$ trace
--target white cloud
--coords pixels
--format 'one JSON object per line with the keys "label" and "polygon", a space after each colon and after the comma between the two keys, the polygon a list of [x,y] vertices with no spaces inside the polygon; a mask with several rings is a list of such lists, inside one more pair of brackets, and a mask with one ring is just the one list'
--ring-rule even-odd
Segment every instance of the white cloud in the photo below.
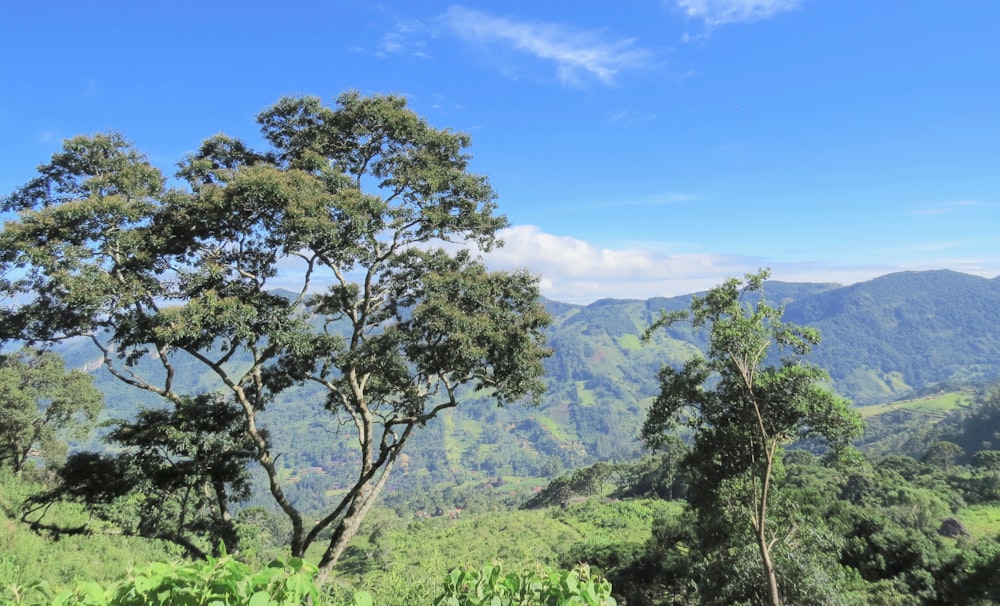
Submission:
{"label": "white cloud", "polygon": [[443,24],[462,38],[482,43],[501,43],[544,60],[555,63],[558,77],[562,83],[572,85],[580,84],[585,78],[596,79],[606,85],[612,85],[622,70],[642,67],[649,58],[649,53],[636,47],[634,39],[607,41],[595,32],[586,31],[551,23],[519,22],[456,6],[447,10],[441,18]]}
{"label": "white cloud", "polygon": [[716,254],[682,254],[672,255],[645,249],[602,249],[578,238],[548,234],[533,226],[519,226],[506,229],[501,235],[506,245],[483,256],[486,263],[496,269],[526,269],[540,276],[543,295],[552,299],[570,302],[587,302],[601,298],[644,298],[682,294],[711,287],[729,275],[739,275],[757,269],[757,260]]}
{"label": "white cloud", "polygon": [[797,8],[802,0],[676,0],[676,4],[690,18],[701,20],[709,27],[734,23],[757,21],[767,19],[777,13]]}
{"label": "white cloud", "polygon": [[730,277],[739,277],[764,267],[772,268],[772,279],[788,282],[836,283],[850,284],[898,271],[915,271],[946,268],[991,278],[1000,274],[1000,258],[941,258],[906,264],[880,263],[864,264],[822,261],[787,261],[750,256],[715,253],[672,254],[653,250],[653,246],[622,249],[601,249],[582,239],[545,233],[535,226],[524,225],[505,229],[502,235],[506,245],[483,256],[485,261],[492,269],[526,269],[539,276],[542,294],[549,299],[574,303],[588,303],[601,298],[644,299],[659,296],[674,296],[707,290]]}

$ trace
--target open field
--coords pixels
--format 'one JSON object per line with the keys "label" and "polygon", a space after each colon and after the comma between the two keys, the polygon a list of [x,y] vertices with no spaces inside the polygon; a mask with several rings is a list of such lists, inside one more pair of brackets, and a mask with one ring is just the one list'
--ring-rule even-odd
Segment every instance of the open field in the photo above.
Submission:
{"label": "open field", "polygon": [[858,410],[863,418],[869,418],[892,411],[903,410],[936,417],[942,418],[948,413],[957,408],[967,408],[969,395],[966,391],[955,391],[909,400],[905,400],[883,404],[859,407]]}
{"label": "open field", "polygon": [[977,505],[968,507],[963,509],[959,512],[958,517],[969,532],[976,539],[996,537],[1000,534],[1000,506],[991,504],[989,505]]}

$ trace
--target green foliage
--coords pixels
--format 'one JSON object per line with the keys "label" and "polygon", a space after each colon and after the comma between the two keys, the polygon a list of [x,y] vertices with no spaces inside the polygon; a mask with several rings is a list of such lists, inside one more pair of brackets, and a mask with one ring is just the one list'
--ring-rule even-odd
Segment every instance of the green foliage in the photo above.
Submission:
{"label": "green foliage", "polygon": [[939,440],[930,445],[921,459],[923,463],[938,467],[945,471],[958,462],[958,460],[964,456],[965,452],[959,445],[949,441]]}
{"label": "green foliage", "polygon": [[679,514],[683,507],[680,503],[654,499],[612,500],[608,501],[594,499],[549,511],[553,519],[577,531],[579,538],[560,546],[560,566],[568,566],[585,561],[595,570],[605,574],[625,568],[641,558],[650,537],[654,520]]}
{"label": "green foliage", "polygon": [[[326,604],[315,582],[318,569],[298,558],[282,561],[276,560],[258,570],[253,569],[228,555],[199,562],[185,563],[155,562],[131,572],[124,578],[105,586],[93,581],[80,581],[73,589],[53,592],[43,584],[8,589],[7,596],[0,596],[0,604],[78,604],[90,606],[134,606],[145,605],[168,606],[297,606],[307,603],[319,605]],[[362,591],[354,595],[353,606],[372,606],[371,596]]]}
{"label": "green foliage", "polygon": [[878,404],[859,407],[858,412],[866,419],[893,411],[904,410],[933,416],[942,415],[967,405],[965,392],[955,391],[914,399],[901,400],[883,404]]}
{"label": "green foliage", "polygon": [[[857,404],[875,404],[947,388],[950,381],[956,388],[1000,375],[999,335],[992,311],[1000,306],[1000,284],[996,280],[944,271],[897,273],[846,287],[828,284],[793,284],[768,281],[765,287],[770,301],[784,305],[786,321],[817,329],[823,336],[823,346],[812,350],[807,359],[830,372],[835,390]],[[639,351],[630,350],[630,335],[639,335],[662,308],[671,311],[689,307],[689,296],[644,301],[606,300],[583,306],[551,306],[555,321],[550,333],[555,352],[547,367],[554,394],[560,386],[595,376],[617,380],[622,376],[625,393],[652,394],[656,386],[649,383],[650,372],[658,369],[658,360],[680,365],[706,344],[704,332],[674,324]],[[613,398],[598,394],[606,406],[617,406]]]}
{"label": "green foliage", "polygon": [[1000,451],[989,450],[976,453],[975,464],[969,473],[958,477],[953,483],[961,490],[965,502],[969,504],[990,503],[1000,502],[1000,466],[994,462],[984,463],[982,455],[995,455],[1000,456]]}
{"label": "green foliage", "polygon": [[592,575],[588,566],[580,565],[568,571],[545,568],[532,571],[503,573],[499,564],[488,564],[479,569],[455,569],[446,577],[443,592],[434,602],[435,606],[613,606],[617,603],[611,596],[611,584],[606,580]]}
{"label": "green foliage", "polygon": [[[455,519],[447,516],[401,519],[379,510],[369,517],[371,524],[367,524],[347,552],[338,572],[338,579],[345,584],[366,586],[381,602],[387,602],[386,593],[399,595],[413,602],[418,597],[433,597],[439,590],[438,581],[460,562],[502,561],[516,568],[528,567],[536,563],[558,566],[563,549],[584,538],[580,531],[554,519],[545,511],[519,511],[487,512],[470,515],[459,513]],[[419,589],[418,595],[401,595],[404,589]]]}
{"label": "green foliage", "polygon": [[644,457],[629,464],[620,465],[621,481],[614,494],[620,497],[656,497],[669,500],[682,499],[686,497],[688,480],[684,471],[683,462],[690,450],[687,444],[677,436],[672,439],[665,438],[661,441],[656,455]]}
{"label": "green foliage", "polygon": [[874,459],[898,454],[917,458],[924,454],[927,444],[936,438],[940,419],[901,409],[880,414],[867,418],[864,436],[855,442],[857,448]]}
{"label": "green foliage", "polygon": [[[643,547],[649,539],[651,522],[656,517],[679,509],[679,504],[653,499],[615,501],[594,497],[585,502],[547,509],[521,510],[501,510],[477,513],[459,512],[456,518],[442,517],[400,519],[383,510],[374,510],[358,537],[348,550],[329,587],[364,587],[373,594],[378,604],[428,604],[442,592],[441,580],[459,563],[502,562],[506,570],[532,570],[540,566],[568,569],[582,562],[589,563],[591,571],[605,576],[642,555]],[[346,596],[338,589],[335,596]]]}
{"label": "green foliage", "polygon": [[869,281],[801,298],[788,304],[786,317],[792,322],[817,328],[824,334],[824,346],[811,356],[811,360],[828,370],[834,377],[839,391],[856,402],[865,404],[899,398],[926,387],[947,381],[969,382],[997,376],[1000,335],[993,311],[1000,306],[1000,281],[943,270],[936,271],[894,273]]}
{"label": "green foliage", "polygon": [[[833,468],[808,451],[787,451],[773,494],[772,511],[775,541],[772,552],[783,599],[792,604],[838,605],[949,603],[941,597],[961,586],[950,579],[959,563],[977,561],[969,551],[971,544],[962,538],[956,542],[937,535],[942,518],[955,516],[964,521],[975,519],[970,511],[950,509],[948,503],[956,500],[956,492],[941,478],[942,470],[903,456],[873,464],[858,456]],[[749,529],[733,526],[726,535],[706,535],[700,513],[689,509],[679,515],[668,513],[655,519],[645,555],[607,574],[629,604],[757,604],[768,601],[759,573],[760,553],[754,547]],[[990,578],[982,573],[966,574],[969,584],[960,590],[971,596],[990,591]],[[987,553],[992,540],[978,528],[972,535],[987,543],[976,548]],[[948,473],[961,473],[955,466]]]}
{"label": "green foliage", "polygon": [[[72,536],[89,519],[65,500],[87,502],[99,529],[157,537],[182,528],[175,541],[197,556],[219,544],[260,561],[272,543],[290,537],[291,553],[317,555],[317,540],[331,540],[321,560],[328,569],[346,550],[344,579],[377,581],[388,603],[427,603],[437,591],[429,577],[462,560],[568,565],[579,560],[645,588],[669,587],[674,602],[746,603],[765,599],[758,572],[771,555],[787,600],[799,604],[876,603],[986,603],[996,598],[993,507],[1000,493],[997,394],[981,394],[961,424],[942,417],[958,401],[929,400],[878,415],[879,450],[924,456],[923,463],[902,456],[832,468],[814,457],[782,450],[797,439],[821,436],[838,448],[851,439],[858,425],[807,359],[830,367],[838,390],[871,399],[923,388],[933,382],[996,371],[996,282],[941,272],[896,275],[848,288],[766,283],[788,314],[763,300],[763,272],[689,300],[603,301],[587,306],[545,303],[556,318],[551,326],[537,298],[537,279],[525,273],[488,272],[475,254],[437,247],[441,240],[492,247],[505,223],[486,178],[468,172],[468,136],[432,128],[395,96],[366,98],[349,92],[331,108],[312,98],[283,99],[258,118],[270,148],[259,152],[224,136],[211,138],[180,166],[181,187],[167,192],[164,177],[119,134],[70,139],[33,180],[3,200],[4,211],[18,214],[0,234],[3,293],[18,304],[2,311],[2,338],[58,342],[77,353],[75,367],[98,360],[120,383],[170,401],[167,409],[143,412],[110,434],[118,453],[75,457],[61,470],[62,484],[34,501],[54,516],[34,527],[59,543],[23,534],[13,518],[29,491],[4,485],[0,567],[13,601],[55,596],[31,571],[44,569],[59,587],[73,577],[101,579],[96,566],[128,568],[109,546],[120,538]],[[70,427],[37,419],[60,408],[49,395],[22,397],[12,361],[25,353],[5,357],[0,369],[0,437],[17,446],[0,454],[7,466],[19,470],[33,447],[52,463],[71,434],[26,436],[20,427]],[[192,566],[189,580],[208,579],[249,601],[278,599],[249,591],[250,568],[223,558]],[[235,524],[225,503],[245,496],[247,458],[256,458],[283,519],[248,508]],[[570,470],[541,493],[535,505],[567,504],[557,510],[469,516],[458,508],[488,510],[531,489],[525,475],[551,477]],[[394,490],[396,509],[455,514],[461,519],[414,519],[359,526],[384,486]],[[457,572],[473,585],[494,588],[536,577],[568,583],[567,572],[503,573],[490,567]],[[969,513],[987,517],[972,546],[935,535],[941,517]],[[596,462],[635,455],[638,422],[654,397],[645,437],[662,451],[631,469]],[[694,510],[660,502],[600,500],[616,482],[615,496],[690,497]],[[294,292],[275,289],[279,266],[300,261],[302,282]],[[897,437],[901,410],[935,421]],[[543,403],[532,415],[491,408],[523,398]],[[167,586],[184,576],[176,568],[130,584]],[[556,350],[546,366],[550,397],[541,399],[545,333]],[[661,309],[663,328],[638,348],[639,334]],[[783,320],[824,328],[828,347],[811,352],[817,333]],[[690,452],[673,429],[679,423],[696,433]],[[85,582],[72,591],[93,596],[111,589]],[[690,326],[669,325],[682,305]],[[401,498],[405,490],[437,484],[437,488]],[[312,297],[319,277],[333,286]],[[652,377],[663,362],[659,398]],[[80,428],[93,421],[83,410]]]}
{"label": "green foliage", "polygon": [[[479,513],[455,512],[457,518],[401,519],[384,509],[374,510],[345,556],[319,603],[351,603],[356,587],[364,587],[376,604],[430,604],[444,592],[444,580],[458,562],[503,561],[499,579],[510,571],[539,571],[545,566],[561,568],[584,562],[614,585],[614,598],[632,606],[706,604],[758,604],[767,599],[759,576],[760,557],[747,529],[734,526],[727,544],[705,542],[697,515],[680,502],[655,499],[610,499],[594,496],[564,507]],[[782,522],[772,553],[785,600],[796,605],[963,604],[982,606],[995,600],[996,506],[950,509],[963,485],[952,480],[971,471],[958,464],[946,470],[905,457],[895,457],[874,463],[857,456],[834,467],[806,450],[786,451],[772,500],[773,519]],[[72,579],[103,578],[91,568],[69,568],[69,561],[95,560],[121,538],[65,536],[56,543],[31,535],[5,541],[0,534],[0,553],[14,545],[14,559],[0,556],[0,579],[11,579],[5,595],[11,601],[16,584],[22,603],[49,603],[39,589],[50,587],[49,597],[65,588],[80,589]],[[957,540],[938,537],[937,530],[942,516],[956,516],[973,536]],[[259,511],[247,511],[244,522],[261,535],[284,532]],[[604,490],[618,493],[638,475],[617,465]],[[27,569],[12,576],[10,564],[63,572],[45,585]],[[3,485],[1,494],[17,501],[20,484]],[[73,545],[83,538],[90,542],[80,552]],[[35,542],[21,550],[16,544],[27,538]],[[651,459],[635,463],[639,470],[649,467]],[[117,559],[117,571],[133,568]]]}
{"label": "green foliage", "polygon": [[996,574],[1000,566],[1000,541],[978,541],[958,551],[953,560],[947,563],[938,576],[937,596],[930,604],[945,606],[988,606],[1000,603],[1000,575]]}
{"label": "green foliage", "polygon": [[610,476],[619,472],[611,464],[599,462],[574,471],[571,475],[555,478],[542,490],[523,505],[527,509],[551,506],[561,504],[565,505],[568,500],[578,497],[583,497],[603,494],[609,483]]}
{"label": "green foliage", "polygon": [[[119,578],[123,571],[157,560],[164,560],[178,557],[179,553],[166,544],[113,534],[103,535],[54,534],[43,531],[34,531],[20,520],[22,502],[43,488],[36,482],[14,475],[10,469],[0,469],[0,595],[6,587],[44,587],[65,588],[80,578],[104,582]],[[89,521],[89,514],[78,505],[71,503],[54,503],[48,509],[47,518],[53,526],[75,528]]]}
{"label": "green foliage", "polygon": [[643,498],[656,497],[667,500],[682,499],[686,493],[686,483],[681,473],[681,461],[689,449],[681,439],[667,440],[655,456],[646,456],[630,462],[611,464],[600,462],[580,468],[570,474],[555,478],[520,506],[525,509],[534,509],[559,505],[563,507],[595,495],[608,495],[618,498]]}
{"label": "green foliage", "polygon": [[58,484],[52,489],[29,499],[32,511],[44,511],[47,505],[60,501],[71,501],[88,505],[94,517],[132,535],[165,540],[181,546],[193,557],[204,557],[205,552],[222,544],[228,550],[237,550],[237,532],[230,507],[249,496],[249,471],[247,467],[253,456],[253,448],[242,431],[242,413],[229,402],[212,396],[185,398],[166,408],[140,411],[134,421],[117,421],[105,440],[116,447],[115,453],[103,454],[85,452],[73,454],[57,472]]}
{"label": "green foliage", "polygon": [[[699,352],[706,342],[705,334],[680,323],[658,333],[638,351],[630,345],[661,307],[671,310],[689,306],[690,297],[641,301],[604,301],[587,306],[545,302],[554,322],[546,331],[554,355],[545,360],[547,392],[537,408],[510,406],[499,409],[487,397],[463,397],[463,405],[449,412],[454,424],[432,423],[411,435],[405,452],[407,465],[397,465],[382,501],[404,512],[409,494],[446,509],[448,502],[440,493],[446,485],[481,486],[479,503],[515,503],[508,488],[527,476],[537,478],[535,485],[598,460],[626,461],[641,455],[641,443],[634,439],[657,388],[657,374],[662,362],[678,365]],[[308,515],[325,507],[323,494],[339,489],[352,479],[345,461],[353,460],[350,439],[328,439],[339,425],[323,408],[325,394],[319,389],[301,384],[280,393],[261,415],[270,426],[283,428],[272,437],[274,451],[284,453],[276,462],[281,477],[306,481],[285,484],[290,497]],[[945,421],[924,412],[944,412],[936,395],[942,388],[955,395],[954,405],[961,408],[960,383],[929,386],[905,378],[893,380],[898,370],[874,371],[892,389],[865,392],[845,384],[841,367],[829,367],[833,386],[840,394],[855,393],[857,402],[879,402],[905,394],[922,397],[901,406],[933,405],[935,410],[908,411],[884,409],[889,416],[877,415],[869,420],[863,450],[878,457],[894,453],[921,457],[928,443],[945,436],[911,437],[910,426],[934,427]],[[138,406],[158,406],[157,399],[146,400],[102,371],[94,377],[106,396],[110,417],[129,417]],[[769,300],[786,303],[785,319],[799,318],[792,313],[812,298],[839,289],[834,285],[791,284],[768,281],[765,286]],[[862,332],[851,321],[837,319],[838,310],[831,308],[822,326],[823,343],[806,358],[816,362],[847,333]],[[192,359],[176,359],[176,380],[191,376],[194,390],[215,390],[215,379]],[[56,347],[71,368],[97,363],[90,342],[78,340]],[[990,281],[966,275],[983,292],[953,304],[968,308],[957,312],[977,317],[980,301],[989,301]],[[941,334],[940,344],[958,358],[971,356],[976,342]],[[894,348],[911,366],[919,361],[895,342],[896,332],[886,331],[880,343],[860,343],[864,348]],[[612,339],[602,323],[610,313],[633,322],[632,332]],[[933,274],[913,285],[928,289],[948,288],[946,275]],[[881,279],[860,285],[877,295]],[[139,361],[139,368],[152,367],[157,360],[151,356]],[[932,320],[939,308],[929,307],[925,319]],[[578,410],[578,395],[592,406]],[[320,467],[324,472],[310,475],[308,469]],[[969,455],[976,450],[963,443]],[[254,503],[264,504],[265,493]],[[507,487],[496,487],[498,477]],[[574,381],[581,381],[579,395]],[[448,458],[439,455],[443,446]]]}
{"label": "green foliage", "polygon": [[969,456],[981,450],[1000,449],[1000,385],[993,385],[980,390],[975,395],[967,414],[963,415],[958,426],[945,434],[942,438],[957,443]]}
{"label": "green foliage", "polygon": [[93,378],[78,370],[66,371],[63,360],[56,353],[25,348],[15,353],[0,355],[0,465],[9,465],[16,473],[21,471],[33,453],[43,458],[48,465],[58,465],[65,456],[69,439],[83,439],[90,433],[103,406],[102,395],[93,385]]}

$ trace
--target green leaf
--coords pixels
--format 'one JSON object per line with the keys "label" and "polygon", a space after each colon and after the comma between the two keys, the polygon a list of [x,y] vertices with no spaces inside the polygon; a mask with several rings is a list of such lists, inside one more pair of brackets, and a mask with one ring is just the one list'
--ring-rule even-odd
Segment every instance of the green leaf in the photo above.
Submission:
{"label": "green leaf", "polygon": [[278,602],[272,599],[270,595],[265,591],[258,591],[252,595],[248,602],[248,606],[273,606],[278,604]]}
{"label": "green leaf", "polygon": [[140,594],[144,594],[156,588],[162,581],[162,577],[156,577],[139,574],[134,577],[132,581],[135,591]]}
{"label": "green leaf", "polygon": [[568,572],[564,578],[564,585],[570,594],[576,594],[579,584],[579,580],[575,572]]}

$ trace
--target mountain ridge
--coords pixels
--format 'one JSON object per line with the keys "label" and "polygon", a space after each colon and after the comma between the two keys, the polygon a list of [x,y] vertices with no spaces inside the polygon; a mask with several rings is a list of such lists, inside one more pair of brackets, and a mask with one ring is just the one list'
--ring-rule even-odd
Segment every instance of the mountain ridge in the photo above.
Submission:
{"label": "mountain ridge", "polygon": [[[866,281],[850,284],[767,281],[763,292],[771,303],[784,305],[786,321],[819,329],[823,341],[809,359],[829,370],[837,390],[861,405],[902,397],[929,387],[933,383],[954,380],[990,379],[1000,373],[1000,324],[993,318],[1000,310],[1000,277],[989,278],[948,270],[892,272]],[[661,309],[686,309],[691,297],[701,292],[671,297],[655,297],[644,300],[630,299],[602,299],[589,304],[569,304],[546,300],[548,310],[556,317],[552,334],[559,334],[569,320],[585,336],[593,336],[603,329],[613,337],[643,333],[635,317],[649,325]],[[673,338],[703,344],[704,340],[678,326],[667,331]],[[897,374],[903,378],[889,385],[884,378]]]}

